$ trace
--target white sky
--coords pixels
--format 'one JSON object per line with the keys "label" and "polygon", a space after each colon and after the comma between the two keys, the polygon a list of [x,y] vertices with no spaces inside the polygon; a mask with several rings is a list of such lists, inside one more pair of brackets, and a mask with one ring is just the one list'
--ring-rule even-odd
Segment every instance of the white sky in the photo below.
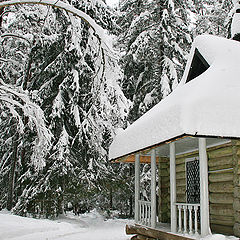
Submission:
{"label": "white sky", "polygon": [[112,7],[118,4],[119,0],[106,0],[106,3],[110,6]]}

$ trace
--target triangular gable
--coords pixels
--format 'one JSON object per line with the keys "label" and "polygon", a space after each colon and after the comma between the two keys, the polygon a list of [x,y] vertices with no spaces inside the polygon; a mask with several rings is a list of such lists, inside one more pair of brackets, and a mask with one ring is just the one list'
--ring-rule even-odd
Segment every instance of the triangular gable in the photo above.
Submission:
{"label": "triangular gable", "polygon": [[196,47],[194,54],[190,69],[187,77],[186,83],[197,77],[207,70],[210,66],[208,63],[198,50]]}

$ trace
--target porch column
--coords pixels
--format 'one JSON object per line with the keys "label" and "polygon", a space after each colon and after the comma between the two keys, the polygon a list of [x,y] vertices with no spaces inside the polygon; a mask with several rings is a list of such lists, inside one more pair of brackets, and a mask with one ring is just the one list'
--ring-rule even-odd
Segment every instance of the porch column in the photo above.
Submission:
{"label": "porch column", "polygon": [[175,149],[175,142],[171,142],[173,143],[170,143],[170,190],[171,208],[171,232],[177,232],[177,209],[175,204],[176,202],[176,168]]}
{"label": "porch column", "polygon": [[208,164],[206,146],[206,138],[199,138],[199,154],[200,174],[200,205],[201,225],[201,236],[204,237],[210,234],[209,215],[209,200],[208,181]]}
{"label": "porch column", "polygon": [[135,223],[138,223],[139,221],[139,206],[138,202],[140,198],[140,156],[141,155],[137,154],[135,156]]}
{"label": "porch column", "polygon": [[151,227],[154,228],[156,227],[156,150],[154,149],[152,150],[151,151]]}

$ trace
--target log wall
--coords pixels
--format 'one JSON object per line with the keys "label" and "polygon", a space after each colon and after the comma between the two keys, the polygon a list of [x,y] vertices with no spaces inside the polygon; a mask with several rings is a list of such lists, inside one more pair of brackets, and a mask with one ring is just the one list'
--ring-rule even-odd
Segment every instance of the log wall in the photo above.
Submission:
{"label": "log wall", "polygon": [[234,220],[233,211],[233,186],[233,151],[232,142],[220,146],[215,147],[208,149],[208,156],[209,178],[209,191],[210,213],[210,218],[211,228],[213,232],[233,235]]}
{"label": "log wall", "polygon": [[[210,217],[211,230],[214,232],[233,235],[233,232],[236,236],[240,236],[240,141],[233,141],[222,145],[208,148],[209,187]],[[159,172],[160,174],[159,181],[161,188],[161,192],[159,202],[159,216],[162,222],[170,222],[170,199],[169,176],[169,163],[165,158],[164,162],[160,162]],[[176,156],[177,202],[186,202],[186,181],[185,162],[186,158],[198,157],[198,151],[194,152],[188,153]]]}
{"label": "log wall", "polygon": [[240,237],[240,141],[235,141],[232,141],[233,153],[233,174],[234,172],[233,181],[233,185],[234,190],[233,199],[234,219],[235,220],[233,229],[234,233],[234,235]]}

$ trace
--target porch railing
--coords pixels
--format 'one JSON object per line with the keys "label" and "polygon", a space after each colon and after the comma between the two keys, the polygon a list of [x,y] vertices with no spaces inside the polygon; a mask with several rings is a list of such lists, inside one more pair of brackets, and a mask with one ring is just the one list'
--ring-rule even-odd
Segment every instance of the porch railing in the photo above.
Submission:
{"label": "porch railing", "polygon": [[200,207],[200,204],[199,204],[178,203],[174,204],[176,205],[178,213],[178,232],[181,233],[193,235],[194,234],[198,235],[198,219]]}
{"label": "porch railing", "polygon": [[149,226],[151,225],[151,202],[139,200],[138,202],[139,206],[139,223],[144,225]]}

